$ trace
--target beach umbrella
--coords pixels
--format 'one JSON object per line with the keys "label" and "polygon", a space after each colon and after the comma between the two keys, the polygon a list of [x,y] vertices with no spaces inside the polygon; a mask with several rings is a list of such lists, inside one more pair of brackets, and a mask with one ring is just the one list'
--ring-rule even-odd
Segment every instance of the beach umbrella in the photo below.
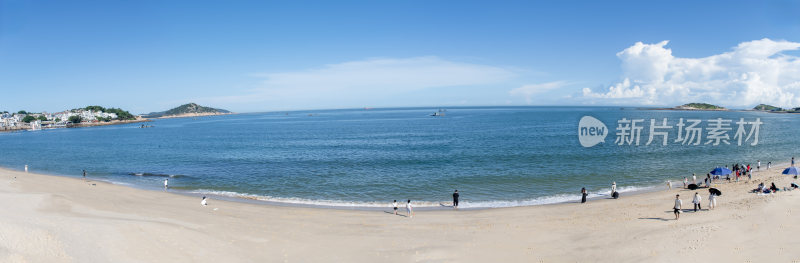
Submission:
{"label": "beach umbrella", "polygon": [[694,184],[690,184],[686,187],[691,190],[696,190],[698,187],[698,185]]}
{"label": "beach umbrella", "polygon": [[714,169],[710,172],[713,175],[727,175],[732,173],[733,172],[729,169],[722,167],[718,167]]}
{"label": "beach umbrella", "polygon": [[791,175],[798,175],[799,173],[798,168],[793,166],[792,167],[786,168],[782,173],[782,174]]}
{"label": "beach umbrella", "polygon": [[710,188],[708,189],[709,193],[710,193],[714,194],[718,196],[721,196],[721,191],[716,188]]}

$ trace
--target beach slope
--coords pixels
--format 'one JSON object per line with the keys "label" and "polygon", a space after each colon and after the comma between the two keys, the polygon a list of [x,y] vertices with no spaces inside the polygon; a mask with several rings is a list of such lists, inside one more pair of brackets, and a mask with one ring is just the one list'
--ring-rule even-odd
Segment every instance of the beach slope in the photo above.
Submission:
{"label": "beach slope", "polygon": [[[614,199],[593,200],[585,204],[573,203],[527,207],[455,211],[445,210],[417,212],[414,218],[392,215],[388,206],[385,211],[359,211],[275,206],[213,200],[205,207],[200,205],[200,198],[157,191],[140,190],[101,182],[20,172],[2,169],[0,173],[0,203],[3,213],[0,217],[0,262],[456,262],[743,262],[750,261],[791,262],[800,260],[799,246],[800,194],[798,190],[763,196],[745,193],[758,182],[723,183],[717,186],[725,193],[718,200],[719,208],[706,212],[707,190],[698,190],[703,196],[703,211],[690,212],[692,191],[680,189],[665,190]],[[753,178],[786,186],[793,179],[778,174],[778,168],[769,173],[763,172]],[[681,194],[686,212],[675,221],[671,210],[675,193]]]}

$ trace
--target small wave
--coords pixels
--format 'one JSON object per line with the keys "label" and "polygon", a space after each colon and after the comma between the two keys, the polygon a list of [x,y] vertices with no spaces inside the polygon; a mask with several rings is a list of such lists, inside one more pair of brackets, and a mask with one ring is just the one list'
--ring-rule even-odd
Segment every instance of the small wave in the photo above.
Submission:
{"label": "small wave", "polygon": [[149,177],[161,177],[178,178],[182,178],[187,177],[189,176],[183,175],[177,175],[167,174],[147,173],[129,173],[128,175],[136,176]]}
{"label": "small wave", "polygon": [[[194,194],[212,195],[261,201],[287,204],[317,206],[332,207],[363,208],[374,208],[391,207],[391,202],[364,202],[358,201],[326,200],[322,199],[316,200],[300,198],[293,198],[277,197],[244,193],[203,189],[187,191]],[[575,194],[562,194],[547,196],[524,200],[507,200],[485,201],[476,201],[462,200],[458,206],[462,208],[497,208],[542,205],[580,201],[580,193]],[[414,201],[413,206],[419,208],[425,208],[446,207],[452,205],[450,200],[438,202],[430,201]],[[650,190],[656,187],[639,187],[631,186],[618,188],[618,192],[634,192]],[[610,187],[608,190],[597,193],[589,193],[588,198],[608,197],[610,194]],[[401,206],[404,204],[399,202]]]}

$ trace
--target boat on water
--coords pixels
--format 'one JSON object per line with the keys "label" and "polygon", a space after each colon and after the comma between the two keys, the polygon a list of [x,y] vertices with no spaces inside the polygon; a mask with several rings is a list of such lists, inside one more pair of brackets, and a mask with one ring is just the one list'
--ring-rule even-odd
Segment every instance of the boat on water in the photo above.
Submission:
{"label": "boat on water", "polygon": [[445,116],[445,114],[446,110],[444,109],[440,109],[436,112],[435,112],[429,116],[440,117]]}

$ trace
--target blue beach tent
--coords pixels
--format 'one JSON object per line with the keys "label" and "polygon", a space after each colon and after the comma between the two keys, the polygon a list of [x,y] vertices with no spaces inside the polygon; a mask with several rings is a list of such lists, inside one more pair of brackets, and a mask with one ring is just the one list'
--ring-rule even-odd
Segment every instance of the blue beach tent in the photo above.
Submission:
{"label": "blue beach tent", "polygon": [[786,168],[782,173],[782,174],[791,175],[798,175],[798,168],[793,166],[792,167]]}
{"label": "blue beach tent", "polygon": [[722,167],[718,167],[714,169],[710,172],[713,175],[727,175],[732,173],[733,172],[729,169]]}

